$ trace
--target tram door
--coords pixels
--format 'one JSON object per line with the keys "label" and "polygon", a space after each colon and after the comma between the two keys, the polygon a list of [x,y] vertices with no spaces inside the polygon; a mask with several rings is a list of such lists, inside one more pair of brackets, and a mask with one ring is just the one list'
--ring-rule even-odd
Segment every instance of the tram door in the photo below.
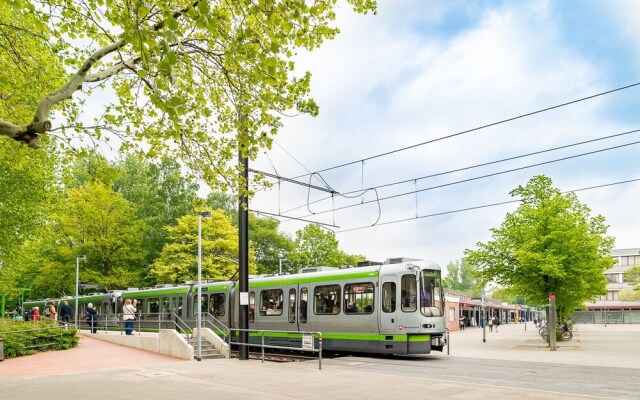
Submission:
{"label": "tram door", "polygon": [[380,323],[380,333],[395,333],[398,326],[397,313],[397,304],[399,304],[398,298],[399,294],[397,288],[397,277],[392,275],[382,276],[381,279],[380,299],[381,303],[379,308],[380,312],[379,325]]}

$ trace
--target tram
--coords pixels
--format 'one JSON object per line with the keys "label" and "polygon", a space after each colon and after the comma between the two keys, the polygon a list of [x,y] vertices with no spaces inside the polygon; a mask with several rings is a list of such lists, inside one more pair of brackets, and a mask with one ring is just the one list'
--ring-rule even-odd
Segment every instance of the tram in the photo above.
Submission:
{"label": "tram", "polygon": [[[444,295],[441,280],[441,269],[437,264],[418,259],[393,258],[381,263],[370,262],[358,267],[345,266],[340,268],[324,267],[306,268],[295,274],[250,277],[248,299],[249,307],[249,330],[280,331],[264,333],[265,344],[283,346],[300,346],[301,335],[289,335],[281,332],[322,332],[323,349],[357,353],[398,354],[427,354],[433,351],[442,351],[445,345]],[[105,319],[117,319],[125,299],[135,300],[138,311],[139,326],[150,328],[176,328],[175,320],[195,327],[198,300],[197,285],[191,282],[183,285],[162,285],[152,288],[142,288],[111,292],[98,299],[93,296],[79,297],[80,314],[84,315],[85,306],[90,301],[101,306],[98,312],[105,314]],[[239,288],[236,281],[205,282],[201,286],[201,312],[214,318],[231,328],[239,327]],[[256,343],[262,340],[261,335],[250,333],[249,340]],[[35,302],[24,302],[28,306]]]}

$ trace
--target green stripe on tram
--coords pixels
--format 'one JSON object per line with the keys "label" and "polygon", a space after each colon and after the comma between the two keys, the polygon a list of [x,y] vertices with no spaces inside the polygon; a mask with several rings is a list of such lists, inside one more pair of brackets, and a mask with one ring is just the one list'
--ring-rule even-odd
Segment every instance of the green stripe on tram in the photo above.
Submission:
{"label": "green stripe on tram", "polygon": [[[322,332],[322,339],[343,340],[374,341],[379,342],[389,341],[388,337],[391,336],[391,340],[395,342],[407,342],[407,338],[409,342],[427,342],[431,340],[431,335],[389,335],[370,333],[348,333],[326,332]],[[296,333],[265,332],[264,336],[272,338],[281,338],[300,337],[304,334]],[[256,337],[262,337],[260,333],[249,332],[249,336]]]}
{"label": "green stripe on tram", "polygon": [[282,279],[276,279],[265,281],[256,282],[249,280],[249,288],[257,288],[274,286],[298,284],[322,282],[346,280],[349,279],[369,279],[378,277],[378,271],[368,271],[366,272],[358,272],[339,274],[335,273],[331,275],[310,277],[311,276],[301,276]]}
{"label": "green stripe on tram", "polygon": [[184,288],[167,289],[163,290],[151,291],[128,292],[123,294],[122,296],[124,299],[131,298],[148,298],[159,297],[164,295],[181,294],[186,294],[188,289]]}

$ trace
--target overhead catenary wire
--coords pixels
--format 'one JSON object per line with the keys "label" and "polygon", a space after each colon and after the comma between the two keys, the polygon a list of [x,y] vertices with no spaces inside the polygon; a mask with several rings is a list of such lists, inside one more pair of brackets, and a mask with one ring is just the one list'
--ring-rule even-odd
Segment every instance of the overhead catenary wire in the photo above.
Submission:
{"label": "overhead catenary wire", "polygon": [[629,146],[639,144],[640,141],[633,142],[601,149],[556,159],[520,167],[474,177],[452,182],[432,186],[418,190],[405,192],[360,203],[348,205],[337,208],[316,212],[300,217],[303,218],[313,215],[321,215],[327,213],[360,206],[368,204],[405,196],[412,194],[460,184],[488,178],[531,168],[563,161],[604,152]]}
{"label": "overhead catenary wire", "polygon": [[[639,86],[640,82],[635,83],[613,89],[552,106],[494,122],[477,127],[452,134],[429,140],[412,145],[381,153],[357,160],[322,169],[314,172],[317,173],[324,172],[385,156],[429,144],[459,136],[491,127],[531,116],[563,107],[610,94],[620,91]],[[309,173],[293,177],[292,179],[296,179],[310,175],[311,171]]]}
{"label": "overhead catenary wire", "polygon": [[[515,199],[512,200],[476,206],[469,207],[453,210],[439,212],[408,218],[384,222],[373,225],[369,225],[335,231],[334,233],[337,234],[353,231],[366,229],[410,221],[418,219],[430,218],[445,215],[481,209],[521,202],[524,199]],[[564,194],[590,190],[636,182],[640,182],[640,178],[627,180],[577,189],[560,192]]]}
{"label": "overhead catenary wire", "polygon": [[[632,134],[640,132],[640,128],[623,132],[564,145],[519,155],[473,165],[413,178],[388,183],[351,191],[338,193],[338,195],[349,198],[352,193],[361,193],[353,197],[358,197],[365,194],[368,190],[378,189],[412,182],[416,183],[420,180],[441,176],[505,162],[559,150],[600,141]],[[308,199],[306,204],[282,211],[283,214],[305,207],[324,201],[332,197],[334,195],[315,200],[310,203]]]}

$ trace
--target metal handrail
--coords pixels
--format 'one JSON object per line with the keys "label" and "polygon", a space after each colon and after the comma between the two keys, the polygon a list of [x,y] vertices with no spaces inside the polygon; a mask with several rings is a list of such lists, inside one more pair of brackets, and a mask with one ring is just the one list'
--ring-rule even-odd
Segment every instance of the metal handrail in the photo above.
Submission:
{"label": "metal handrail", "polygon": [[[246,329],[234,328],[230,328],[229,332],[236,332],[261,333],[261,344],[232,342],[234,343],[231,343],[239,346],[256,347],[260,347],[262,355],[262,363],[264,363],[264,348],[288,350],[305,351],[314,353],[318,353],[319,367],[320,371],[322,368],[322,355],[323,339],[322,332],[316,331],[289,331],[267,330]],[[315,343],[315,337],[318,336],[319,344],[318,349],[315,349],[315,345],[313,344],[311,349],[300,347],[266,345],[264,345],[264,337],[265,333],[276,333],[297,334],[302,336],[309,335],[313,335],[313,342],[311,343]]]}
{"label": "metal handrail", "polygon": [[214,316],[208,312],[202,314],[207,318],[203,318],[202,321],[211,325],[217,330],[221,331],[223,335],[223,342],[230,344],[230,328],[221,321]]}

